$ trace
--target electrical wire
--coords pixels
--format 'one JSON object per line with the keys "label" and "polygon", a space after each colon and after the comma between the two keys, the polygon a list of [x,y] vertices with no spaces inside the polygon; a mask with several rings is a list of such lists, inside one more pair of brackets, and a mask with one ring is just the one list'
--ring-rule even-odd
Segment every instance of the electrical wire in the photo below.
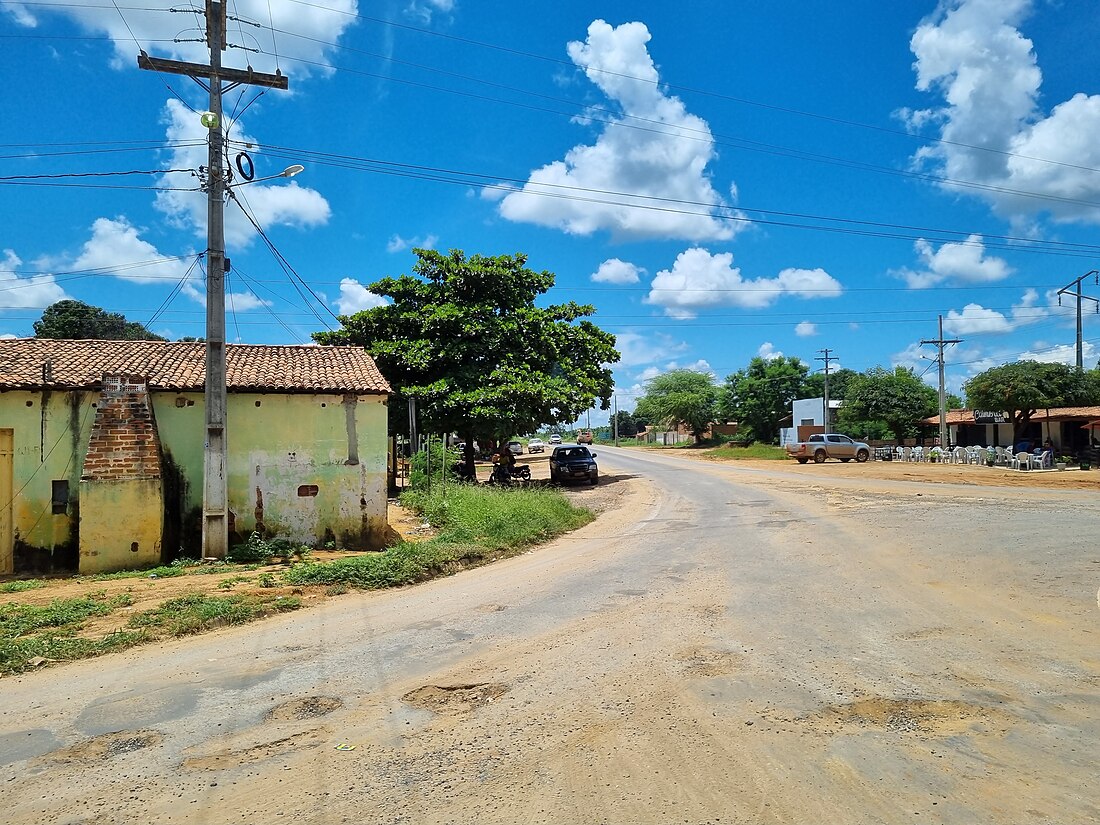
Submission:
{"label": "electrical wire", "polygon": [[0,182],[23,180],[56,179],[122,176],[145,175],[155,175],[173,173],[189,173],[194,171],[190,169],[160,169],[156,170],[136,170],[109,172],[64,173],[52,174],[0,176]]}
{"label": "electrical wire", "polygon": [[[237,206],[256,230],[277,262],[290,279],[292,284],[301,296],[307,307],[311,306],[308,300],[298,287],[299,283],[329,315],[340,325],[340,319],[328,306],[326,302],[306,283],[273,243],[252,213],[238,197],[235,191],[230,188],[226,190],[230,198]],[[329,331],[333,329],[329,323],[318,313],[317,318]]]}

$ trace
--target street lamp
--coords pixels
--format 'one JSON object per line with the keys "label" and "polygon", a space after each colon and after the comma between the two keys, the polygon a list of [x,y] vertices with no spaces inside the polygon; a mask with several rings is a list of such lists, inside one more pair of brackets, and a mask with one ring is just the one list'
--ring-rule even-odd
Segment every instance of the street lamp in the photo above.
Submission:
{"label": "street lamp", "polygon": [[239,187],[248,184],[261,182],[279,178],[291,178],[304,171],[305,167],[299,164],[294,164],[289,166],[280,173],[256,179],[256,178],[248,179],[238,159],[238,170],[245,179],[232,185]]}

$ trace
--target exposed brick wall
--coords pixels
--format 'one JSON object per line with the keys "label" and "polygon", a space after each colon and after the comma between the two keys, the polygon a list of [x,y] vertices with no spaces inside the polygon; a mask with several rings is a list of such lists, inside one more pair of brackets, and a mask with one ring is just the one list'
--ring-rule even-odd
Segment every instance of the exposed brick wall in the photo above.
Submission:
{"label": "exposed brick wall", "polygon": [[106,374],[103,378],[103,387],[98,404],[82,472],[82,480],[89,481],[99,480],[108,481],[161,478],[160,442],[148,394],[146,378],[138,376]]}

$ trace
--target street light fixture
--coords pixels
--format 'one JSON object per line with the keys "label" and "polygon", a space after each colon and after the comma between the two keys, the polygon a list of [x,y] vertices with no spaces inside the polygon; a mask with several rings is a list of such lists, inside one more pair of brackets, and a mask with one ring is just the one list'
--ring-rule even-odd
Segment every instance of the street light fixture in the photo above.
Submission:
{"label": "street light fixture", "polygon": [[261,182],[279,178],[291,178],[301,173],[306,168],[302,165],[298,164],[294,164],[289,166],[280,173],[260,178],[247,179],[234,183],[233,186],[237,187],[249,184]]}

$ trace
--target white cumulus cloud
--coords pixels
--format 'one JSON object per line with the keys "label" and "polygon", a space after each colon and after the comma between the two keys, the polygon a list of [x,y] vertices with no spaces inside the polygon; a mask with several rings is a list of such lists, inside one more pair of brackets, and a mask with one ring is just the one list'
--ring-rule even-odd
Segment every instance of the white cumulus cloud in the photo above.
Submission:
{"label": "white cumulus cloud", "polygon": [[[1033,350],[1025,351],[1019,355],[1018,360],[1023,361],[1030,360],[1048,363],[1060,363],[1072,366],[1076,364],[1076,344],[1068,344],[1047,346],[1040,342],[1036,342]],[[1087,369],[1091,363],[1095,363],[1100,351],[1095,345],[1088,341],[1084,341],[1082,347],[1083,363]]]}
{"label": "white cumulus cloud", "polygon": [[765,342],[758,348],[757,355],[765,360],[774,360],[783,357],[783,351],[777,350],[771,342]]}
{"label": "white cumulus cloud", "polygon": [[422,237],[418,236],[407,238],[402,237],[398,234],[394,234],[388,241],[386,246],[387,252],[396,253],[411,248],[415,248],[434,249],[439,240],[437,235],[432,234],[428,234]]}
{"label": "white cumulus cloud", "polygon": [[1038,322],[1054,315],[1068,315],[1071,310],[1067,307],[1056,307],[1056,295],[1048,292],[1046,305],[1040,305],[1037,290],[1027,289],[1008,315],[993,309],[986,308],[976,303],[967,304],[962,311],[950,310],[944,320],[944,332],[953,335],[963,335],[993,333],[1006,333]]}
{"label": "white cumulus cloud", "polygon": [[591,275],[591,280],[595,282],[615,284],[631,284],[639,282],[641,274],[645,274],[645,270],[631,263],[623,261],[617,258],[611,258],[602,262],[596,272]]}
{"label": "white cumulus cloud", "polygon": [[91,236],[83,245],[80,252],[68,267],[75,270],[98,269],[113,270],[121,265],[126,265],[126,269],[120,269],[112,274],[121,279],[137,283],[156,283],[168,286],[173,279],[181,278],[192,262],[187,258],[165,257],[153,244],[141,238],[139,229],[131,224],[125,217],[120,216],[114,219],[103,217],[94,221],[91,228]]}
{"label": "white cumulus cloud", "polygon": [[808,321],[802,321],[795,326],[794,330],[796,335],[800,337],[810,337],[816,335],[818,332],[817,325]]}
{"label": "white cumulus cloud", "polygon": [[69,297],[51,274],[39,274],[20,277],[18,272],[23,262],[12,249],[4,249],[0,262],[0,310],[18,308],[39,309]]}
{"label": "white cumulus cloud", "polygon": [[[1019,28],[1033,8],[1032,0],[947,0],[917,28],[909,44],[916,59],[917,89],[940,95],[943,103],[925,110],[902,113],[914,128],[935,124],[945,142],[921,149],[914,158],[915,163],[952,179],[977,184],[980,188],[943,185],[961,193],[968,193],[987,200],[998,213],[1020,223],[1046,211],[1057,220],[1100,223],[1100,211],[1080,201],[1100,201],[1100,176],[1091,170],[1100,165],[1100,96],[1080,92],[1052,107],[1047,115],[1040,106],[1042,75],[1032,41],[1023,35]],[[1020,192],[1039,194],[1042,198],[1028,197]]]}
{"label": "white cumulus cloud", "polygon": [[335,302],[340,315],[350,315],[360,311],[386,305],[388,301],[383,297],[371,292],[358,281],[347,276],[340,281],[340,296]]}
{"label": "white cumulus cloud", "polygon": [[666,205],[654,198],[729,207],[713,186],[706,166],[715,156],[713,136],[706,121],[688,112],[681,99],[666,94],[660,87],[658,73],[647,47],[651,34],[643,23],[633,22],[614,27],[599,19],[590,24],[585,42],[569,42],[568,55],[611,102],[613,114],[600,110],[599,124],[590,118],[576,118],[577,123],[598,125],[602,130],[593,144],[575,145],[563,158],[533,171],[524,186],[501,197],[498,190],[482,190],[485,197],[499,200],[500,214],[507,219],[558,228],[571,234],[586,235],[603,230],[619,238],[678,238],[692,241],[721,240],[732,237],[738,224],[718,219],[710,207],[683,206],[691,214],[643,208]]}
{"label": "white cumulus cloud", "polygon": [[926,239],[918,239],[913,245],[920,261],[916,268],[905,268],[894,270],[890,273],[904,279],[912,289],[926,288],[951,280],[967,283],[988,283],[1004,279],[1014,271],[1004,259],[986,255],[982,235],[972,234],[964,242],[948,242],[935,249]]}
{"label": "white cumulus cloud", "polygon": [[653,280],[646,301],[663,307],[668,316],[685,319],[695,317],[699,308],[730,305],[748,308],[766,307],[785,294],[806,298],[826,298],[839,296],[843,291],[840,283],[822,269],[785,268],[774,278],[744,279],[739,267],[734,267],[732,253],[711,254],[705,249],[695,247],[679,253],[671,270],[660,270]]}
{"label": "white cumulus cloud", "polygon": [[685,352],[689,348],[685,342],[676,340],[664,333],[658,332],[644,334],[630,331],[616,333],[616,348],[621,356],[617,365],[624,370],[652,364],[669,356]]}
{"label": "white cumulus cloud", "polygon": [[[242,52],[229,50],[224,58],[227,66],[242,68],[248,63],[256,71],[274,73],[277,69],[276,52],[287,53],[288,38],[271,32],[270,27],[301,35],[293,39],[293,53],[305,62],[293,62],[294,81],[300,80],[312,71],[327,72],[329,43],[335,43],[356,20],[357,0],[328,0],[324,3],[311,4],[256,0],[234,0],[229,5],[230,15],[259,24],[262,28],[229,22],[227,38],[230,43],[261,51]],[[190,40],[201,36],[195,27],[205,27],[203,15],[167,14],[168,3],[120,4],[122,12],[109,3],[87,4],[60,4],[39,9],[37,15],[58,14],[73,20],[86,32],[106,34],[114,43],[112,64],[115,68],[136,70],[137,42],[152,55],[199,63],[206,63],[210,54],[204,42],[173,43],[173,39]],[[21,21],[22,25],[33,25],[34,18],[19,4],[13,12],[18,22],[21,14],[33,22]],[[202,8],[202,4],[182,4],[182,8]]]}
{"label": "white cumulus cloud", "polygon": [[[277,225],[305,228],[326,224],[331,214],[331,209],[325,198],[315,190],[301,186],[296,181],[244,184],[238,179],[237,193],[243,207],[248,209],[266,233]],[[208,203],[206,194],[198,190],[197,180],[189,171],[163,175],[160,182],[166,187],[191,189],[191,191],[158,191],[155,204],[176,226],[192,230],[197,236],[206,237]],[[206,140],[207,130],[201,124],[198,117],[177,100],[169,99],[166,103],[167,137],[169,141],[185,141],[189,144],[172,149],[169,163],[173,169],[195,169],[207,163],[207,147],[198,143]],[[256,231],[239,206],[231,200],[225,208],[225,237],[227,246],[245,246],[255,239]],[[282,172],[283,162],[265,163],[261,148],[250,151],[257,168],[256,175],[261,177]],[[232,129],[232,140],[255,144],[254,140],[242,131],[238,122]]]}

